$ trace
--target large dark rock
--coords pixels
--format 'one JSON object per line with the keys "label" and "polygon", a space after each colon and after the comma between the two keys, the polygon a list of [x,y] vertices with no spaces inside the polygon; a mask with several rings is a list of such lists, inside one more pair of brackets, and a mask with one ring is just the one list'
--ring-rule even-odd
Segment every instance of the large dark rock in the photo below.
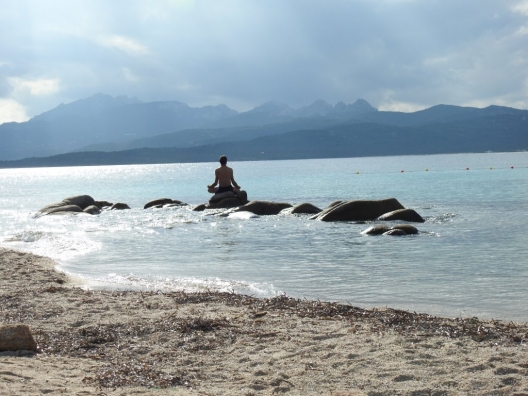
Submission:
{"label": "large dark rock", "polygon": [[236,198],[236,195],[231,191],[226,191],[226,192],[214,194],[210,199],[209,202],[210,204],[214,204],[226,199],[235,198]]}
{"label": "large dark rock", "polygon": [[29,328],[27,325],[19,324],[14,325],[0,325],[0,351],[13,351],[24,350],[37,351],[37,345]]}
{"label": "large dark rock", "polygon": [[242,206],[248,203],[246,191],[242,190],[235,194],[230,191],[213,195],[210,199],[208,203],[202,204],[195,207],[192,211],[202,211],[206,209],[219,209],[234,208]]}
{"label": "large dark rock", "polygon": [[223,199],[220,201],[215,203],[211,203],[205,206],[209,209],[223,209],[240,207],[242,204],[239,199],[238,199],[234,196],[230,198],[227,198]]}
{"label": "large dark rock", "polygon": [[387,198],[389,199],[377,200],[357,200],[335,203],[334,206],[330,206],[317,215],[310,218],[324,221],[361,221],[374,220],[385,213],[404,208],[395,198]]}
{"label": "large dark rock", "polygon": [[74,205],[78,206],[83,210],[89,206],[96,204],[95,200],[90,196],[88,195],[81,195],[77,196],[69,197],[61,201],[66,205]]}
{"label": "large dark rock", "polygon": [[409,222],[418,222],[422,223],[425,221],[417,212],[412,209],[400,209],[391,211],[379,216],[377,220],[386,221],[392,221],[399,220]]}
{"label": "large dark rock", "polygon": [[252,201],[236,209],[236,211],[248,211],[258,215],[275,215],[279,214],[282,210],[293,206],[288,203],[283,203],[267,201]]}
{"label": "large dark rock", "polygon": [[[47,214],[63,212],[81,212],[88,207],[92,205],[99,206],[96,202],[91,196],[87,195],[80,195],[66,198],[60,202],[54,203],[41,208],[38,212],[43,215]],[[75,209],[75,207],[80,208],[80,210]]]}

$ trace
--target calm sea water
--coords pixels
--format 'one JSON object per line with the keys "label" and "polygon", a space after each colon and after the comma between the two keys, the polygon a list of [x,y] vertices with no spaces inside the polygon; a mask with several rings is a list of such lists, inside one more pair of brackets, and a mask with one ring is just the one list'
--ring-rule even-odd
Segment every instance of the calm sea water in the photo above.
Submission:
{"label": "calm sea water", "polygon": [[[508,320],[528,321],[528,235],[526,231],[528,216],[528,152],[256,162],[232,162],[236,179],[251,199],[280,201],[294,204],[309,202],[323,208],[335,200],[397,198],[404,206],[417,210],[427,221],[417,225],[420,232],[417,236],[396,237],[360,235],[371,224],[331,223],[309,220],[307,216],[222,217],[211,213],[191,211],[192,206],[209,200],[206,185],[212,182],[215,163],[22,169],[0,170],[0,245],[48,256],[58,261],[60,270],[84,278],[91,287],[142,289],[226,290],[259,296],[273,296],[283,293],[293,297],[345,302],[364,307],[384,306],[448,316],[475,316]],[[55,216],[33,217],[39,208],[67,197],[86,193],[98,200],[128,203],[132,210],[104,212],[100,215]],[[190,207],[142,210],[146,202],[163,196],[188,202]]]}

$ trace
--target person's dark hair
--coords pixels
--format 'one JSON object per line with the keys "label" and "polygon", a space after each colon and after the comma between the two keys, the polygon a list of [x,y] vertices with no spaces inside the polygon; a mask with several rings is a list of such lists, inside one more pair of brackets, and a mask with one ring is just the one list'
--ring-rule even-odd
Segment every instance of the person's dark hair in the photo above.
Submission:
{"label": "person's dark hair", "polygon": [[221,165],[226,165],[227,163],[227,156],[223,155],[222,155],[219,160]]}

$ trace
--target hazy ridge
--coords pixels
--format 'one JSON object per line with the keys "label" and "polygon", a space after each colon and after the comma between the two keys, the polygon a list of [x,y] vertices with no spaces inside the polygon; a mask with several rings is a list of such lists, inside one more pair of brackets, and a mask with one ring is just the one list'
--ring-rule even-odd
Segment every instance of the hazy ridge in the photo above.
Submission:
{"label": "hazy ridge", "polygon": [[222,153],[228,154],[232,160],[254,160],[372,156],[497,151],[516,151],[528,149],[528,111],[498,106],[490,106],[484,109],[446,105],[439,105],[413,113],[378,111],[362,98],[352,104],[338,103],[334,106],[322,100],[298,109],[276,101],[268,102],[249,111],[240,113],[224,105],[192,108],[182,102],[142,102],[138,99],[97,94],[89,98],[59,106],[24,123],[8,123],[0,125],[0,167],[28,167],[213,161]]}

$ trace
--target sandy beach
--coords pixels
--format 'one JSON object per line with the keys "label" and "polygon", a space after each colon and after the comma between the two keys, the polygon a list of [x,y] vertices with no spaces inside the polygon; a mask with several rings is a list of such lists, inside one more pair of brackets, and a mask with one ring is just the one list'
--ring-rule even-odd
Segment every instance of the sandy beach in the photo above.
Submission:
{"label": "sandy beach", "polygon": [[466,318],[449,319],[390,309],[363,309],[341,304],[293,299],[285,296],[268,299],[225,293],[142,292],[85,290],[62,273],[54,271],[55,263],[50,259],[0,247],[0,324],[28,324],[38,345],[39,352],[0,352],[0,395],[41,394],[110,395],[258,395],[262,394],[329,395],[528,395],[528,325]]}

